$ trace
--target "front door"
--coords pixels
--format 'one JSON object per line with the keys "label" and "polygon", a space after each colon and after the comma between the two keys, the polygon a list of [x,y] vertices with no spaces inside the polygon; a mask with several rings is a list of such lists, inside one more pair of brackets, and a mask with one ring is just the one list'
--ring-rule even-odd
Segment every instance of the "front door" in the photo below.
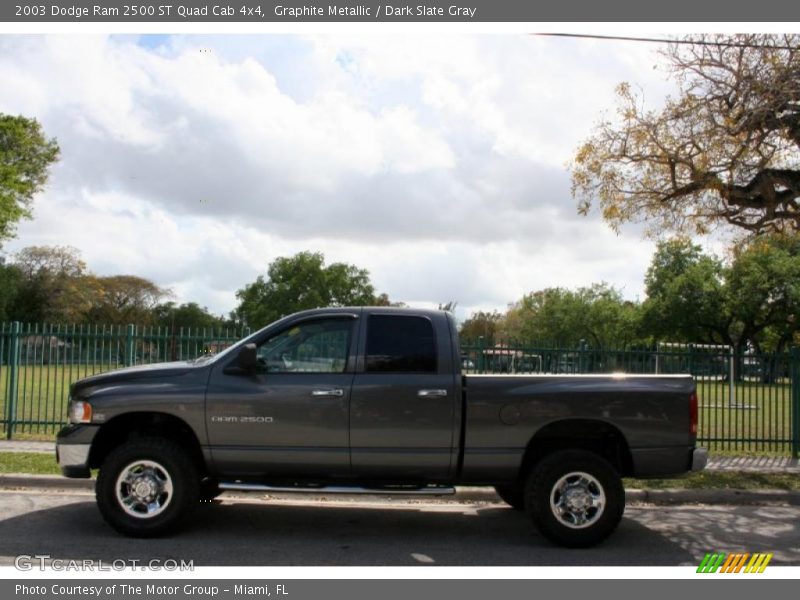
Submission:
{"label": "front door", "polygon": [[257,369],[243,372],[229,362],[215,366],[210,378],[206,404],[206,420],[213,461],[220,475],[265,479],[335,477],[347,478],[350,474],[349,443],[349,404],[355,361],[354,350],[358,321],[355,315],[347,314],[316,318],[291,324],[257,342]]}

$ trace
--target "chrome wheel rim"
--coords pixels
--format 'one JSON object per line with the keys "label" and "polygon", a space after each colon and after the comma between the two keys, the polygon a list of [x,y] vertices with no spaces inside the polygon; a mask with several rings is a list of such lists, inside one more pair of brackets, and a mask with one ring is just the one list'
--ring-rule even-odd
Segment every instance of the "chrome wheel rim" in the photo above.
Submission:
{"label": "chrome wheel rim", "polygon": [[603,513],[606,505],[606,499],[603,487],[595,477],[585,472],[575,471],[560,477],[553,487],[550,494],[550,503],[551,511],[560,524],[572,529],[581,529],[592,526],[599,520]]}
{"label": "chrome wheel rim", "polygon": [[162,513],[172,501],[173,493],[173,484],[169,472],[157,462],[149,460],[137,460],[129,464],[121,471],[116,483],[116,498],[120,506],[127,514],[140,519],[147,519],[155,517]]}

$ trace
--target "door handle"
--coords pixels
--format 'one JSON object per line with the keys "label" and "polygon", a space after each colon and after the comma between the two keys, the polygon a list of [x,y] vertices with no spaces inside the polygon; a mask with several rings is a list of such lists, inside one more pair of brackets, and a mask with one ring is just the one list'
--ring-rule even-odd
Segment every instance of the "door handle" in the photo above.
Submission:
{"label": "door handle", "polygon": [[311,391],[311,395],[315,397],[342,397],[344,394],[344,389],[319,389]]}
{"label": "door handle", "polygon": [[418,397],[447,397],[447,389],[422,389],[417,392]]}

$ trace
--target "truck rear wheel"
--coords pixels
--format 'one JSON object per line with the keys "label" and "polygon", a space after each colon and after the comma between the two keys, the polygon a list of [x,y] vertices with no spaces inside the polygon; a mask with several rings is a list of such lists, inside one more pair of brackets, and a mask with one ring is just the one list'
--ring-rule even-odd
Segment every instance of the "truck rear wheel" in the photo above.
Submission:
{"label": "truck rear wheel", "polygon": [[526,510],[542,534],[555,543],[568,547],[589,547],[602,541],[614,531],[621,519],[624,509],[624,489],[619,475],[611,464],[596,454],[581,450],[566,450],[553,453],[541,460],[531,472],[525,488]]}
{"label": "truck rear wheel", "polygon": [[500,498],[514,509],[521,511],[525,509],[525,496],[523,487],[516,484],[508,484],[506,485],[502,485],[494,486],[495,491]]}
{"label": "truck rear wheel", "polygon": [[197,467],[187,451],[179,445],[166,439],[154,438],[137,438],[114,449],[102,463],[96,485],[96,499],[103,518],[115,529],[121,533],[135,537],[151,537],[161,535],[172,530],[188,517],[199,502],[200,492],[200,480]]}

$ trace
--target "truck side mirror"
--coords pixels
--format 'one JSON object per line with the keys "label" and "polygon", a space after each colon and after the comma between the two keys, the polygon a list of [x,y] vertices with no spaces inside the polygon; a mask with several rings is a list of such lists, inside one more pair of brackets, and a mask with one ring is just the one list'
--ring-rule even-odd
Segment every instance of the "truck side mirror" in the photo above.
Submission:
{"label": "truck side mirror", "polygon": [[257,363],[256,344],[252,343],[248,343],[241,348],[238,355],[239,365],[244,371],[251,371],[255,370]]}

